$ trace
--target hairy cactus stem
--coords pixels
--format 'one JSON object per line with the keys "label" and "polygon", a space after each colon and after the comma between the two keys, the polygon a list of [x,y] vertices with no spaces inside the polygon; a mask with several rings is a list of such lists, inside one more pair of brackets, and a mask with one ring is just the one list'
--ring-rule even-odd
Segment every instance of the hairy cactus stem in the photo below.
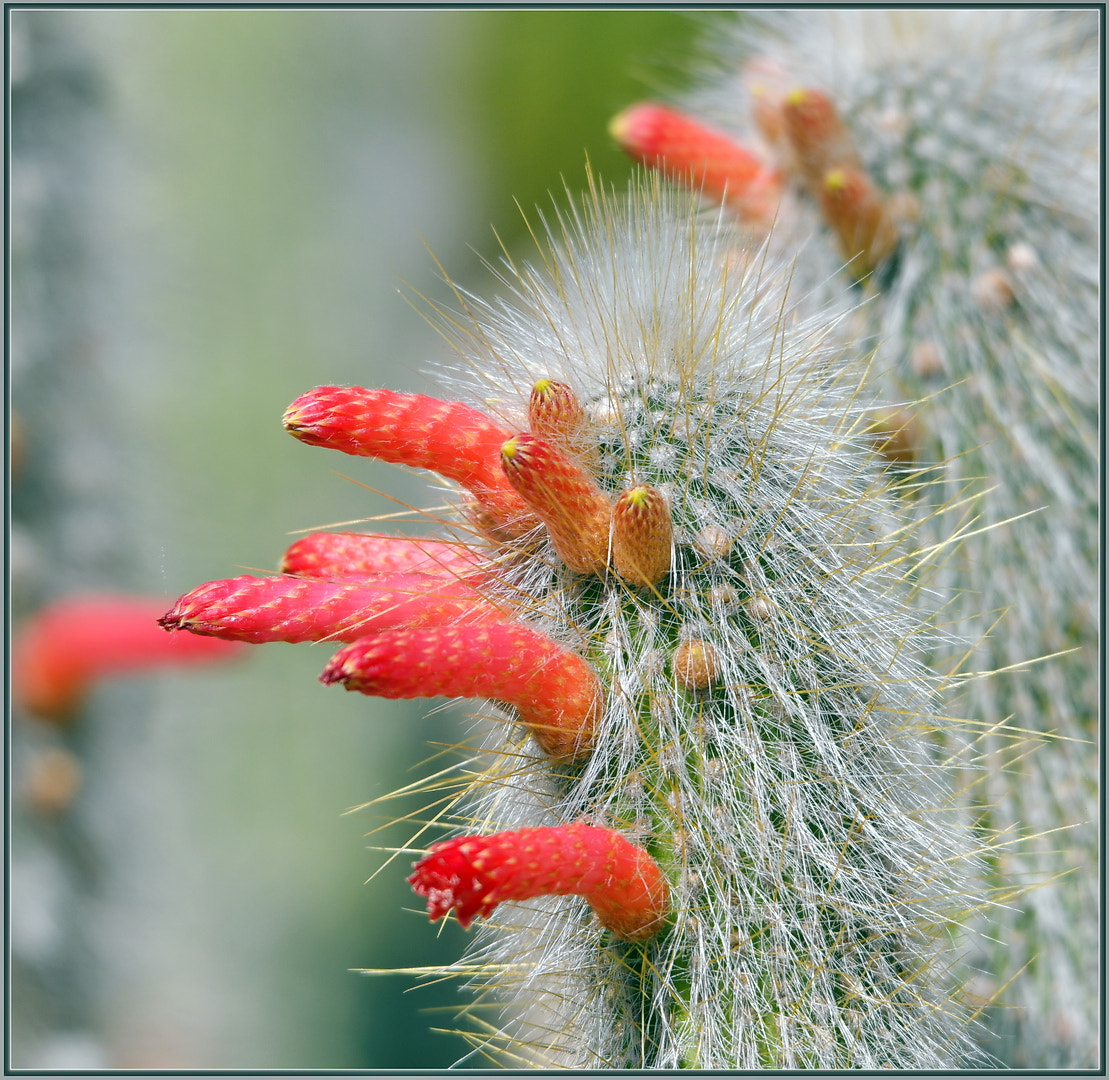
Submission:
{"label": "hairy cactus stem", "polygon": [[[747,273],[749,230],[703,212],[703,201],[646,179],[620,200],[591,180],[590,194],[566,212],[539,251],[543,268],[505,279],[517,303],[467,301],[466,318],[444,311],[443,328],[472,372],[474,400],[496,400],[537,429],[509,437],[492,419],[383,392],[324,392],[326,415],[342,414],[333,437],[295,406],[292,427],[322,441],[442,473],[474,493],[509,492],[536,529],[524,541],[490,531],[473,547],[477,566],[428,575],[416,568],[353,581],[295,577],[246,588],[286,594],[273,611],[245,615],[264,634],[329,630],[347,638],[320,678],[380,698],[482,697],[511,708],[521,723],[487,728],[481,761],[436,819],[469,835],[432,851],[412,876],[433,917],[455,907],[464,924],[481,915],[472,974],[479,1000],[505,1006],[500,1041],[515,1059],[545,1067],[703,1069],[939,1067],[968,1048],[953,990],[938,960],[952,945],[942,934],[979,901],[963,885],[973,846],[932,757],[934,679],[915,657],[932,626],[907,603],[915,579],[891,549],[906,530],[884,475],[857,440],[863,377],[836,336],[847,302],[789,293],[795,266],[766,250],[758,273]],[[237,599],[216,630],[242,630]],[[170,623],[204,626],[187,604]],[[464,439],[438,422],[455,417]]]}
{"label": "hairy cactus stem", "polygon": [[[814,237],[795,266],[797,283],[817,294],[846,273],[866,277],[867,302],[853,314],[851,333],[871,343],[878,380],[868,437],[898,473],[926,465],[933,482],[898,485],[913,507],[920,549],[951,551],[949,515],[934,512],[973,493],[964,509],[980,538],[937,568],[930,584],[962,636],[977,642],[972,667],[997,674],[968,684],[964,709],[1000,721],[982,736],[978,757],[999,769],[987,783],[965,788],[983,827],[1023,838],[1001,860],[990,855],[991,887],[1004,896],[1015,878],[1038,885],[988,912],[974,964],[984,1047],[1017,1069],[1081,1068],[1102,1060],[1098,958],[1088,945],[1098,934],[1097,876],[1071,870],[1097,864],[1100,838],[1087,810],[1098,798],[1097,756],[1074,749],[1096,739],[1098,715],[1097,655],[1098,459],[1101,294],[1098,150],[1101,131],[1101,29],[1096,11],[983,8],[866,9],[749,12],[709,43],[714,61],[674,108],[703,123],[764,145],[799,197],[783,198],[769,247],[794,255],[797,237]],[[758,599],[737,597],[757,626],[771,629],[783,610],[775,590],[757,571]],[[1026,755],[1025,739],[1043,732],[1043,745]],[[930,657],[940,667],[950,664],[941,644]],[[719,583],[712,595],[726,597],[734,583]],[[858,1046],[873,1042],[876,1030],[868,1027]]]}

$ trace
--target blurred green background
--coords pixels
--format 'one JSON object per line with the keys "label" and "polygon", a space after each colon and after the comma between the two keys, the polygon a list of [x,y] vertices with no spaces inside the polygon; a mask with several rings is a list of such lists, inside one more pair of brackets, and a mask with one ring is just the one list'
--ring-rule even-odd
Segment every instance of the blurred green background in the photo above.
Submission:
{"label": "blurred green background", "polygon": [[[293,532],[393,511],[393,503],[351,480],[419,504],[426,501],[420,479],[376,463],[336,457],[298,444],[280,429],[285,405],[317,383],[359,383],[435,393],[423,372],[446,360],[442,342],[400,295],[409,288],[445,299],[429,248],[458,283],[484,292],[491,281],[478,256],[496,258],[493,228],[515,253],[529,246],[519,212],[583,184],[585,158],[608,180],[621,185],[630,170],[605,133],[614,112],[676,78],[701,28],[681,12],[653,10],[45,10],[12,12],[13,406],[25,443],[13,489],[13,601],[17,617],[58,592],[105,587],[172,598],[206,580],[275,567]],[[357,976],[350,969],[430,965],[458,958],[466,935],[430,926],[404,881],[412,857],[403,855],[367,884],[385,856],[374,847],[405,842],[406,828],[373,833],[395,809],[418,814],[420,801],[343,814],[445,764],[430,758],[465,731],[456,711],[426,717],[426,703],[377,702],[316,683],[330,649],[272,645],[231,666],[104,684],[72,729],[59,733],[17,716],[14,750],[60,739],[81,761],[85,783],[59,823],[16,807],[11,901],[14,963],[11,1064],[28,1068],[444,1068],[467,1052],[461,1039],[429,1030],[450,1027],[458,984],[413,987],[410,976]]]}

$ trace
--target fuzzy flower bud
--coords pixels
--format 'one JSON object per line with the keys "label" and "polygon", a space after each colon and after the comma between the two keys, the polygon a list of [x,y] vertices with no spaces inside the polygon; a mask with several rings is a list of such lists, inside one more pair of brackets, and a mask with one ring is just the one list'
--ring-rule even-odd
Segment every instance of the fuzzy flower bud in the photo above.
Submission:
{"label": "fuzzy flower bud", "polygon": [[647,587],[657,585],[670,570],[673,554],[673,531],[669,509],[664,495],[656,489],[645,485],[639,485],[622,493],[615,501],[612,524],[612,560],[616,570],[626,581]]}
{"label": "fuzzy flower bud", "polygon": [[836,233],[843,257],[860,276],[888,257],[896,247],[898,239],[896,228],[879,192],[871,180],[861,170],[844,167],[830,170],[825,175],[820,192],[820,204],[825,219]]}
{"label": "fuzzy flower bud", "polygon": [[459,924],[467,929],[475,917],[486,917],[503,901],[521,901],[545,895],[582,895],[606,928],[623,939],[640,940],[654,936],[661,928],[670,903],[667,881],[652,856],[614,831],[580,823],[559,826],[528,828],[486,836],[459,837],[433,846],[408,880],[418,894],[427,898],[428,917],[436,921],[454,907]]}
{"label": "fuzzy flower bud", "polygon": [[471,622],[505,617],[503,612],[480,594],[473,581],[446,574],[412,572],[385,574],[351,583],[291,577],[255,577],[248,575],[206,583],[182,597],[158,622],[167,630],[187,630],[194,634],[253,643],[322,641],[326,640],[351,641],[376,631],[407,625],[436,625],[463,620]]}
{"label": "fuzzy flower bud", "polygon": [[719,652],[712,643],[698,639],[690,639],[681,643],[674,651],[672,659],[672,671],[679,685],[690,691],[704,690],[715,682],[719,675],[722,665]]}
{"label": "fuzzy flower bud", "polygon": [[303,442],[352,454],[434,471],[468,489],[501,526],[521,534],[535,524],[520,499],[506,482],[498,467],[500,447],[509,434],[481,413],[459,402],[447,402],[422,395],[352,387],[323,386],[301,396],[290,405],[282,419],[287,431]]}
{"label": "fuzzy flower bud", "polygon": [[564,383],[545,378],[537,381],[533,387],[528,404],[528,420],[530,433],[546,439],[586,464],[592,464],[596,455],[596,447],[589,442],[589,420],[573,388]]}
{"label": "fuzzy flower bud", "polygon": [[441,626],[425,629],[397,630],[363,638],[337,652],[320,677],[328,685],[341,681],[347,690],[393,699],[445,696],[486,697],[514,706],[542,750],[553,759],[574,759],[586,756],[592,746],[595,726],[602,709],[602,692],[596,675],[585,661],[522,623],[495,623],[478,626]]}
{"label": "fuzzy flower bud", "polygon": [[502,467],[508,480],[546,527],[553,545],[560,558],[574,571],[584,574],[600,573],[607,561],[611,500],[584,470],[551,442],[524,432],[505,442],[501,448]]}
{"label": "fuzzy flower bud", "polygon": [[774,215],[781,193],[781,179],[756,153],[727,134],[707,126],[673,109],[651,103],[644,103],[627,108],[610,122],[610,134],[634,160],[657,169],[669,179],[698,191],[708,197],[724,201],[736,211],[743,220],[768,225]]}

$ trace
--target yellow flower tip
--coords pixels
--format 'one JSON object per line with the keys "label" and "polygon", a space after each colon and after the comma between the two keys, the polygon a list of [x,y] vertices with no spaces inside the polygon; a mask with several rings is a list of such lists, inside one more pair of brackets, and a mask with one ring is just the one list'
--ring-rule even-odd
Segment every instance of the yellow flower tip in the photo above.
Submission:
{"label": "yellow flower tip", "polygon": [[303,426],[300,422],[303,410],[296,403],[292,403],[285,412],[282,419],[282,424],[285,430],[294,432]]}
{"label": "yellow flower tip", "polygon": [[837,192],[843,190],[847,184],[847,175],[843,169],[832,169],[825,174],[824,181],[825,190],[829,192]]}
{"label": "yellow flower tip", "polygon": [[541,378],[535,382],[532,390],[533,394],[544,398],[549,396],[554,385],[554,380],[547,378]]}
{"label": "yellow flower tip", "polygon": [[651,497],[651,492],[649,488],[641,485],[630,489],[623,493],[622,497],[627,504],[636,509],[641,509],[646,506]]}
{"label": "yellow flower tip", "polygon": [[607,130],[611,138],[621,146],[625,146],[628,144],[638,111],[642,106],[634,105],[621,111],[609,121]]}
{"label": "yellow flower tip", "polygon": [[808,91],[802,87],[798,87],[789,91],[785,98],[785,103],[789,106],[795,108],[799,107],[804,104],[808,96]]}
{"label": "yellow flower tip", "polygon": [[514,460],[518,451],[518,436],[514,436],[508,440],[502,445],[501,450],[502,460],[510,462]]}

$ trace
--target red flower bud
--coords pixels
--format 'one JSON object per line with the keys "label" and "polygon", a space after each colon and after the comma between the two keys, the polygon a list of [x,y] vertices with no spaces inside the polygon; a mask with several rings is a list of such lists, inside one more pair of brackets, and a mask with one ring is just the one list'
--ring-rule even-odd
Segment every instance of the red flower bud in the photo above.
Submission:
{"label": "red flower bud", "polygon": [[434,471],[469,490],[500,527],[520,535],[536,524],[517,494],[509,486],[499,468],[500,447],[509,434],[483,414],[459,402],[446,402],[422,395],[352,387],[322,386],[301,396],[287,408],[282,423],[300,441],[352,454]]}
{"label": "red flower bud", "polygon": [[669,891],[665,877],[650,854],[612,830],[581,823],[553,827],[528,828],[486,836],[462,837],[434,845],[408,880],[418,894],[427,898],[428,916],[435,921],[454,908],[459,924],[466,929],[476,916],[487,917],[500,902],[525,900],[545,895],[583,895],[605,927],[623,939],[642,940],[659,932],[669,906]]}
{"label": "red flower bud", "polygon": [[612,526],[612,551],[613,565],[622,578],[638,585],[652,586],[661,581],[671,568],[673,531],[669,508],[663,493],[643,484],[624,491],[615,502]]}
{"label": "red flower bud", "polygon": [[170,638],[158,628],[157,619],[166,607],[165,599],[105,595],[63,598],[39,610],[20,627],[14,643],[12,658],[13,689],[16,700],[30,711],[45,717],[61,718],[78,708],[91,684],[101,677],[181,664],[209,662],[230,658],[240,647],[231,643],[184,637]]}
{"label": "red flower bud", "polygon": [[781,181],[776,172],[753,151],[727,134],[704,125],[671,108],[651,103],[643,103],[626,109],[611,121],[609,130],[612,136],[632,158],[661,172],[669,179],[726,203],[746,221],[768,225],[773,218],[781,195]]}
{"label": "red flower bud", "polygon": [[598,678],[585,660],[523,624],[502,622],[471,626],[438,626],[433,628],[396,630],[362,638],[336,653],[320,677],[325,684],[340,682],[347,688],[370,695],[396,699],[442,696],[487,697],[512,705],[543,751],[554,759],[571,759],[585,757],[591,748],[595,726],[602,709],[602,694]]}
{"label": "red flower bud", "polygon": [[611,499],[582,468],[554,444],[525,432],[505,442],[501,450],[502,468],[509,481],[544,524],[558,555],[571,569],[584,574],[599,573],[607,563]]}
{"label": "red flower bud", "polygon": [[206,583],[182,597],[159,621],[164,628],[253,643],[336,640],[349,642],[369,633],[401,626],[436,625],[452,622],[504,619],[504,612],[480,595],[473,580],[443,574],[411,572],[376,575],[353,583],[291,577],[255,577],[248,575]]}

